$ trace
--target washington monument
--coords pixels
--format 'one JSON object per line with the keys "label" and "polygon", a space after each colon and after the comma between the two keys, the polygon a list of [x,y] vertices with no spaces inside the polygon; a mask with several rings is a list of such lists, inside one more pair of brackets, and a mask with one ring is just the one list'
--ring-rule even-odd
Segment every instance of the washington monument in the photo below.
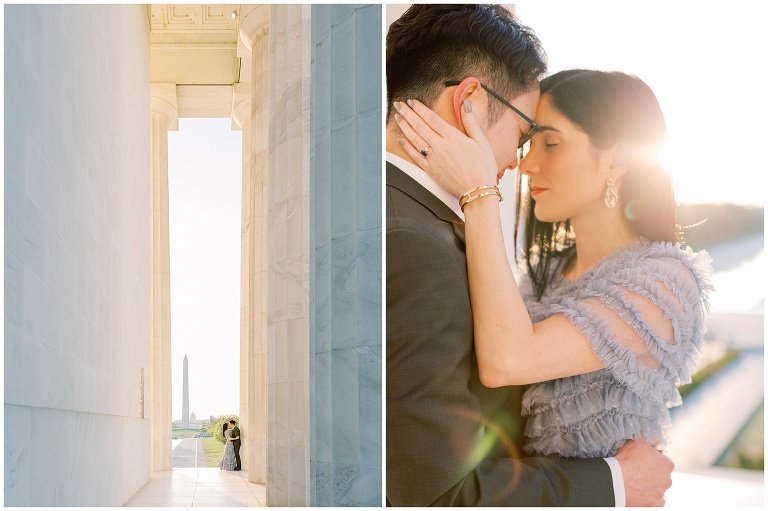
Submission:
{"label": "washington monument", "polygon": [[188,360],[186,354],[184,358],[183,369],[183,391],[182,414],[182,428],[189,428],[189,395],[188,372]]}

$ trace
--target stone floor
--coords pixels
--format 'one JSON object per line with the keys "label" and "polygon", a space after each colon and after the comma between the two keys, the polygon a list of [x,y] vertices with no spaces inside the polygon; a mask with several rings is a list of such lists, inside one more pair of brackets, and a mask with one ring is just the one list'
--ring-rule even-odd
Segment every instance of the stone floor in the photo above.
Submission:
{"label": "stone floor", "polygon": [[126,503],[124,507],[236,507],[241,506],[262,507],[266,506],[266,485],[252,483],[247,480],[247,472],[222,471],[217,468],[180,468],[165,472],[153,472],[150,481],[143,487]]}

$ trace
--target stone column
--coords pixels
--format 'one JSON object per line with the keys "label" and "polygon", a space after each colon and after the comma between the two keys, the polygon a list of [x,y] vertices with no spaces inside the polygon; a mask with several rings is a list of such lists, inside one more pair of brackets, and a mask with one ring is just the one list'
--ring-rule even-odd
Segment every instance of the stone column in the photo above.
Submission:
{"label": "stone column", "polygon": [[259,388],[254,388],[252,378],[256,339],[252,334],[251,322],[252,308],[255,304],[252,295],[251,285],[253,281],[251,270],[255,241],[253,234],[251,175],[252,171],[251,138],[251,114],[250,83],[239,83],[234,86],[233,109],[233,119],[242,131],[242,183],[241,206],[241,305],[240,324],[241,328],[240,343],[240,426],[242,442],[241,457],[242,469],[249,472],[249,479],[263,484],[265,478],[258,473],[259,461],[254,458],[258,451],[257,446],[265,435],[258,431],[258,413],[254,402],[264,391]]}
{"label": "stone column", "polygon": [[242,5],[241,10],[240,38],[245,47],[239,56],[250,59],[250,82],[235,86],[234,119],[243,130],[242,256],[241,271],[241,397],[240,414],[244,439],[241,457],[251,482],[267,483],[267,367],[266,360],[267,338],[267,265],[266,253],[267,185],[268,111],[269,21],[270,9],[268,5],[250,6]]}
{"label": "stone column", "polygon": [[233,122],[242,130],[241,238],[241,285],[240,314],[240,392],[239,415],[242,447],[240,453],[242,471],[249,471],[251,464],[249,453],[253,438],[252,426],[250,417],[252,413],[249,408],[251,394],[249,382],[250,365],[249,361],[252,349],[252,339],[249,334],[250,326],[250,183],[251,168],[250,163],[250,83],[236,83],[234,87],[232,115]]}
{"label": "stone column", "polygon": [[381,152],[381,5],[312,5],[311,216],[310,302],[311,306],[310,336],[311,506],[363,506],[378,507],[382,505],[381,410],[382,347],[381,330],[381,189],[382,185]]}
{"label": "stone column", "polygon": [[171,432],[172,425],[171,388],[170,284],[169,253],[168,166],[168,129],[175,125],[178,118],[175,84],[151,84],[151,170],[152,174],[151,191],[152,200],[151,231],[151,371],[150,379],[151,410],[151,466],[153,471],[172,470],[172,455]]}
{"label": "stone column", "polygon": [[268,219],[267,252],[268,280],[268,337],[267,356],[268,378],[268,458],[267,502],[271,506],[309,506],[309,447],[310,443],[309,418],[309,201],[310,178],[309,167],[309,109],[310,101],[311,5],[271,5],[269,42],[268,179]]}

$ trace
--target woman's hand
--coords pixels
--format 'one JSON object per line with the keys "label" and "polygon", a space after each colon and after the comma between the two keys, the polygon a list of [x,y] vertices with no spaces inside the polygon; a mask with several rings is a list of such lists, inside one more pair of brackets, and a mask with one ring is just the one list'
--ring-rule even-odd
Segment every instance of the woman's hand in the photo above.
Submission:
{"label": "woman's hand", "polygon": [[[449,124],[432,110],[417,100],[408,100],[408,104],[397,102],[393,103],[397,111],[396,119],[404,137],[398,140],[413,161],[423,169],[443,188],[456,197],[479,186],[497,184],[499,171],[492,148],[479,126],[468,99],[461,110],[462,119],[467,135]],[[426,157],[421,151],[426,149]]]}

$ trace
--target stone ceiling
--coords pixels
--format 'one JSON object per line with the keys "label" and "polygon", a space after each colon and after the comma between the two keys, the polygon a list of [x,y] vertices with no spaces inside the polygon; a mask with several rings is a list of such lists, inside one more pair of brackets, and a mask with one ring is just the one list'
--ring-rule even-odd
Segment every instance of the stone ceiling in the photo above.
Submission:
{"label": "stone ceiling", "polygon": [[232,12],[239,14],[240,4],[191,5],[187,4],[154,4],[149,6],[150,42],[150,75],[152,83],[176,84],[179,117],[231,117],[233,84],[239,83],[241,74],[241,60],[249,60],[238,57],[239,17]]}

